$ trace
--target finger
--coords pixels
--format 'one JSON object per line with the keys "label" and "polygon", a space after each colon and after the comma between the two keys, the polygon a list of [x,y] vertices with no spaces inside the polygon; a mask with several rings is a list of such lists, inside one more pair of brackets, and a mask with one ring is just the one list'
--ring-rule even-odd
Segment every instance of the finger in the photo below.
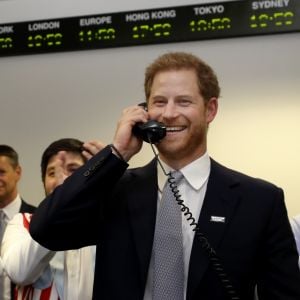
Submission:
{"label": "finger", "polygon": [[60,164],[63,168],[66,162],[66,155],[67,155],[66,151],[59,151],[57,154],[57,155],[56,159],[59,164]]}
{"label": "finger", "polygon": [[88,160],[92,158],[93,156],[91,153],[85,150],[83,150],[82,153],[83,156]]}
{"label": "finger", "polygon": [[105,147],[105,144],[98,140],[91,140],[93,141],[85,142],[83,145],[83,152],[87,152],[85,154],[85,157],[88,153],[93,156]]}
{"label": "finger", "polygon": [[62,184],[67,176],[65,166],[66,168],[66,151],[59,151],[54,161],[55,175],[56,180],[57,184],[58,185]]}

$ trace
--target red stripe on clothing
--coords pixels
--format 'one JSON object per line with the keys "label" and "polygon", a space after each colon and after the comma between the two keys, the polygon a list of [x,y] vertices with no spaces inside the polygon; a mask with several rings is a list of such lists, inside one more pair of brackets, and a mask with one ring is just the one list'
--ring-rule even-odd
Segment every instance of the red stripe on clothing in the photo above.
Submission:
{"label": "red stripe on clothing", "polygon": [[40,297],[40,300],[49,300],[50,298],[51,293],[52,285],[51,286],[43,290]]}
{"label": "red stripe on clothing", "polygon": [[29,230],[30,221],[27,219],[25,213],[22,213],[23,219],[23,224],[26,229]]}

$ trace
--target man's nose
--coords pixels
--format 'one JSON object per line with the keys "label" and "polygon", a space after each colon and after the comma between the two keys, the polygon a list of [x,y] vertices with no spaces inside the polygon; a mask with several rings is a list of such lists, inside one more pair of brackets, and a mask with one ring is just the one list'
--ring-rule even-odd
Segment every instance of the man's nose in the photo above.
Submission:
{"label": "man's nose", "polygon": [[176,117],[178,113],[177,110],[176,106],[174,102],[168,102],[165,106],[164,108],[163,115],[164,118],[172,118]]}

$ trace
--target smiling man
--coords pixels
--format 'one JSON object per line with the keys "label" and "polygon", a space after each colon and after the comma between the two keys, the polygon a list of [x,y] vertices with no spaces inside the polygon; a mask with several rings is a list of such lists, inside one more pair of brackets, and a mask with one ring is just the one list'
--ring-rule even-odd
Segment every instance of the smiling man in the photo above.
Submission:
{"label": "smiling man", "polygon": [[[282,189],[263,180],[253,178],[222,166],[209,156],[207,148],[207,134],[209,126],[217,114],[220,91],[218,80],[211,67],[194,55],[182,52],[170,52],[159,57],[145,70],[145,94],[147,102],[147,111],[138,105],[126,108],[120,117],[112,144],[102,149],[99,142],[89,142],[84,145],[87,150],[96,154],[41,203],[32,219],[30,231],[34,239],[50,249],[63,250],[93,244],[97,244],[97,253],[93,299],[120,300],[196,300],[254,299],[256,289],[260,299],[285,300],[300,299],[300,276],[296,246],[289,223]],[[166,136],[156,144],[158,155],[145,167],[129,169],[128,161],[141,150],[143,140],[132,132],[137,123],[144,123],[152,119],[165,124]],[[194,229],[197,221],[199,229]]]}
{"label": "smiling man", "polygon": [[[22,174],[22,169],[20,165],[19,160],[18,154],[11,146],[7,145],[0,145],[0,246],[6,225],[13,217],[15,215],[20,212],[27,212],[31,213],[34,211],[35,207],[25,202],[21,197],[18,190],[18,184],[21,178]],[[14,285],[10,281],[8,277],[4,272],[0,270],[0,300],[8,300],[13,299],[13,293]],[[1,215],[4,217],[3,221],[1,223]],[[0,257],[0,266],[2,263]]]}

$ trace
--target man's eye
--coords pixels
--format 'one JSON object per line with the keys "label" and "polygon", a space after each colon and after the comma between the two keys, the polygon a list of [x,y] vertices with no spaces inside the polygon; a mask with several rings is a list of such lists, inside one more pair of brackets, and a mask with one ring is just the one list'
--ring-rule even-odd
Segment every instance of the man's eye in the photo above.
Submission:
{"label": "man's eye", "polygon": [[185,106],[189,105],[191,102],[191,100],[187,99],[180,99],[179,102],[180,105]]}
{"label": "man's eye", "polygon": [[166,103],[166,101],[164,100],[155,100],[153,104],[155,105],[153,106],[161,107],[165,105]]}
{"label": "man's eye", "polygon": [[68,171],[69,174],[73,174],[78,168],[79,167],[73,167],[75,168],[70,168]]}

